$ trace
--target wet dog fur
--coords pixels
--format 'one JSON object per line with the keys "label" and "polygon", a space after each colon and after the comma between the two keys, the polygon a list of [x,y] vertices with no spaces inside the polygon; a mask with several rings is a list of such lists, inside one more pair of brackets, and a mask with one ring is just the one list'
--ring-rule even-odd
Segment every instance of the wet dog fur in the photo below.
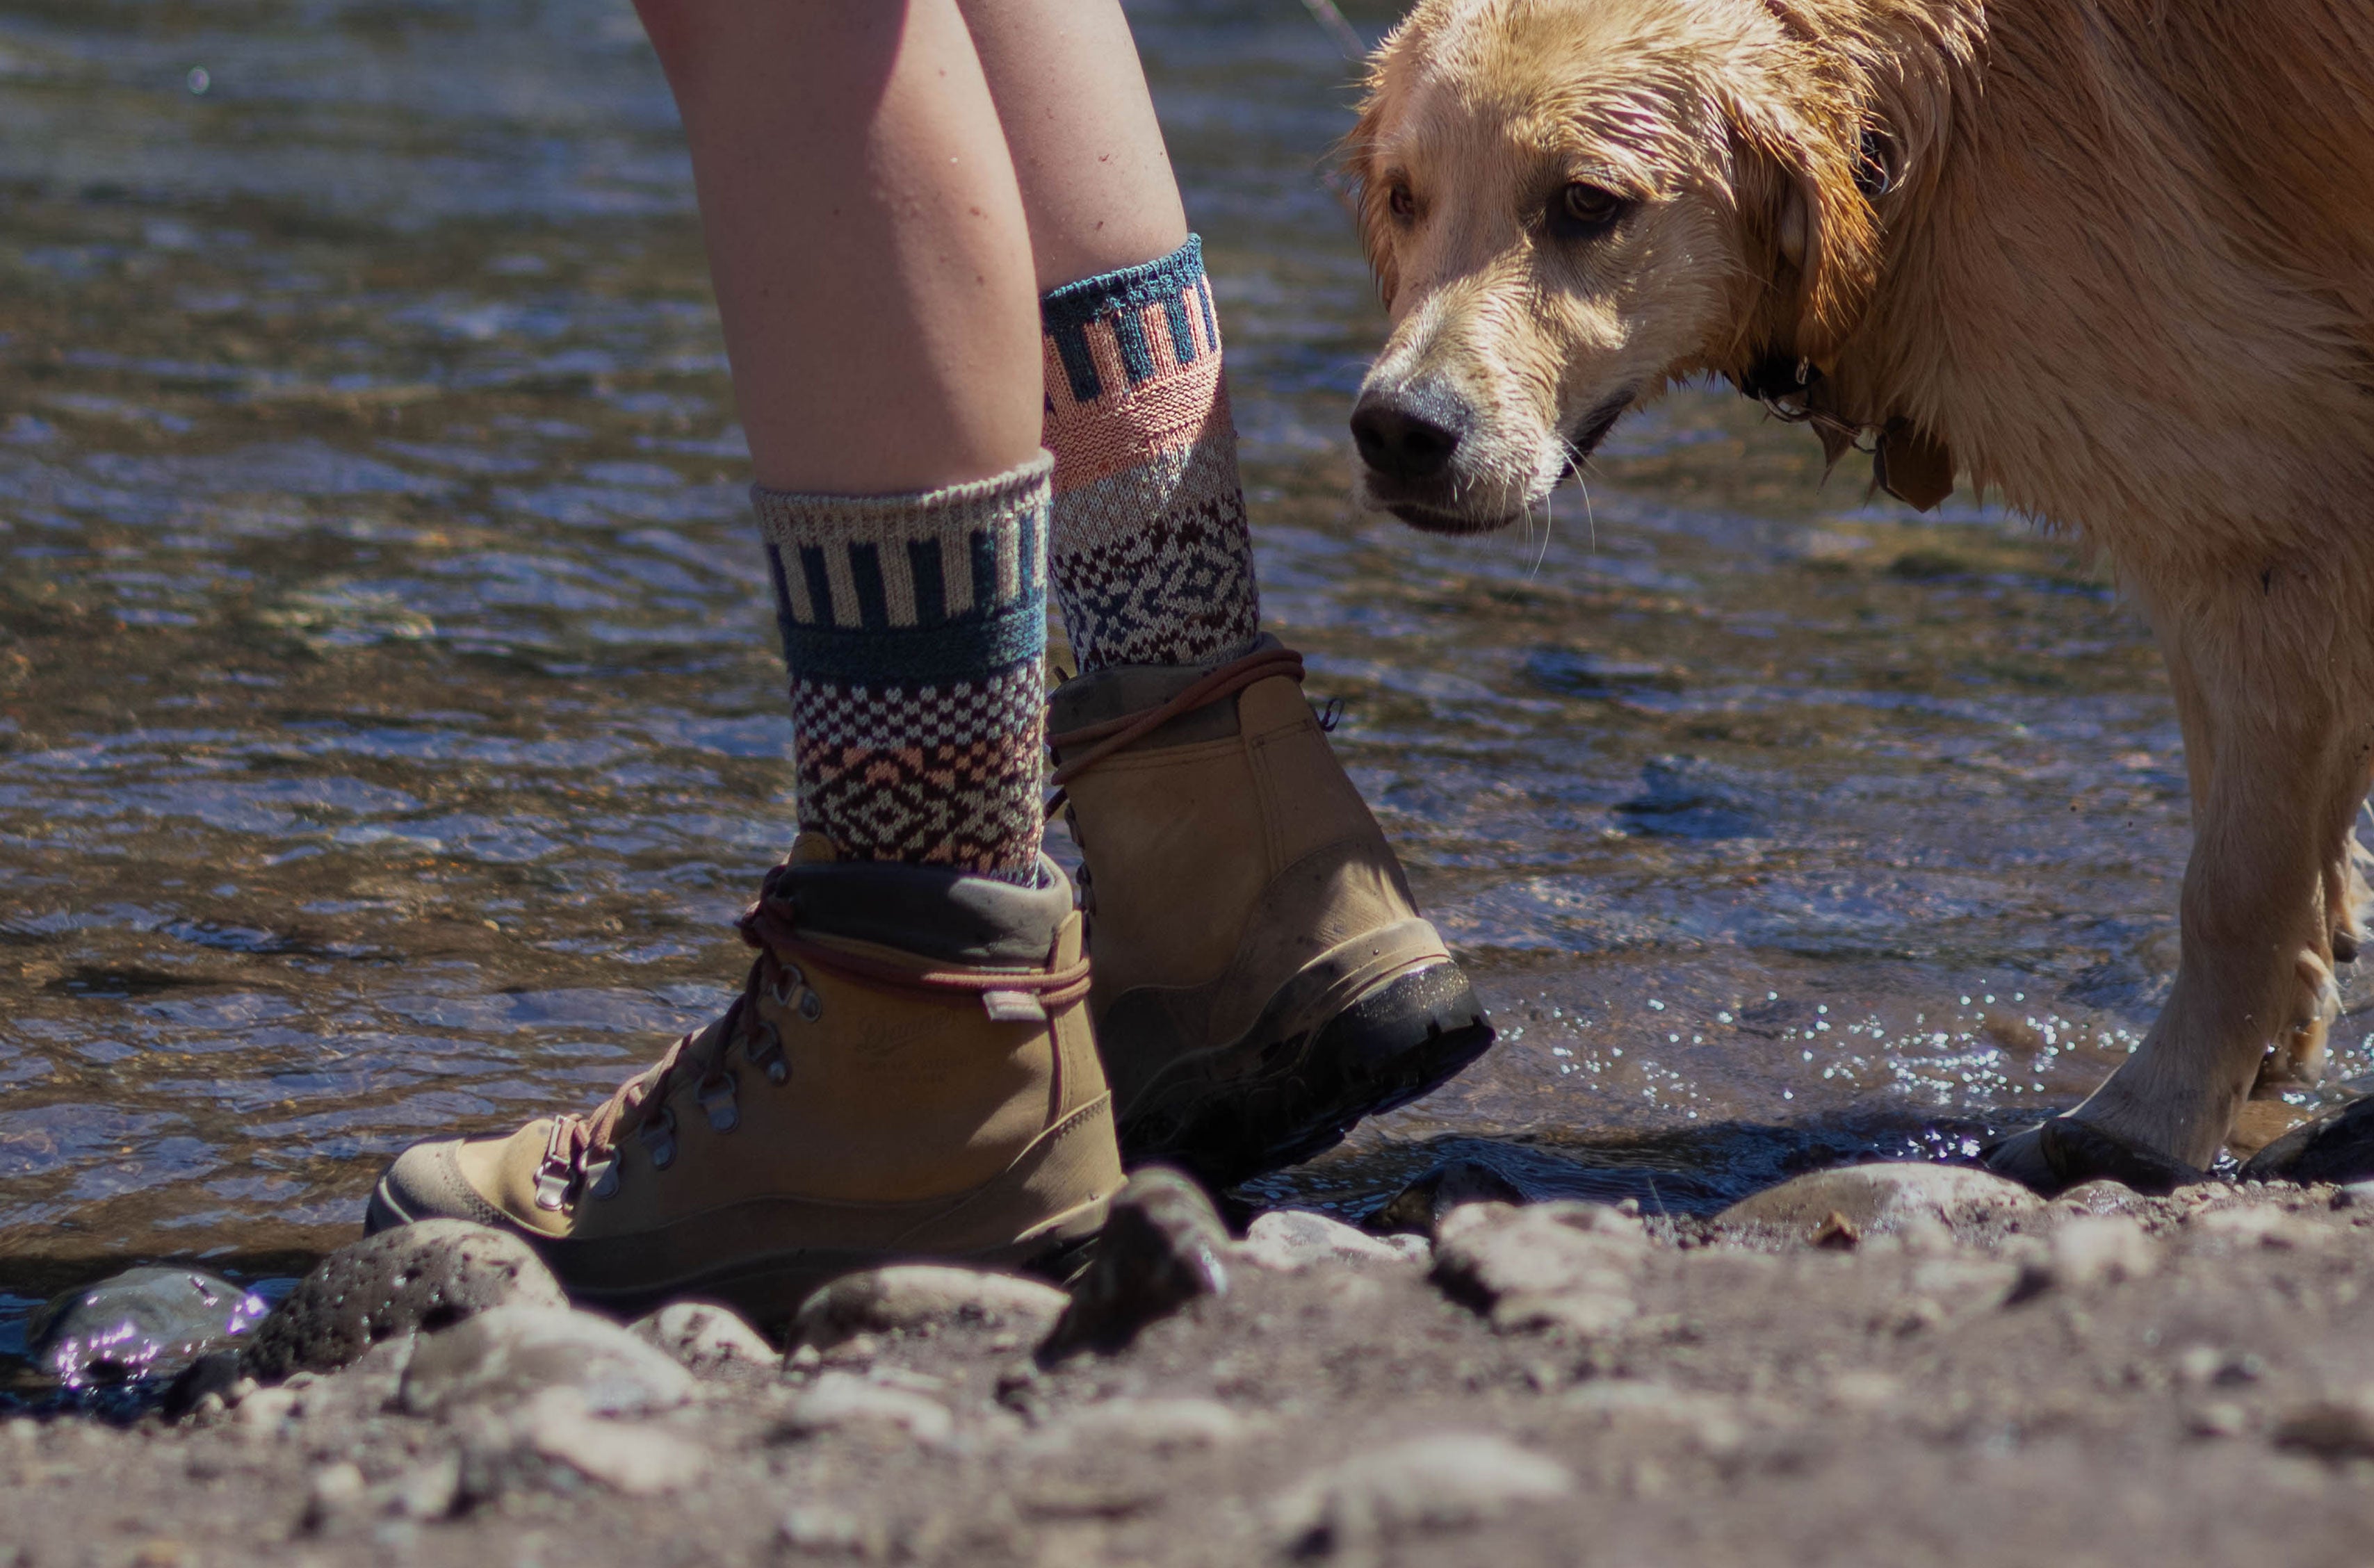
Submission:
{"label": "wet dog fur", "polygon": [[[1421,527],[1457,533],[1502,527],[1537,505],[1626,409],[1696,375],[1761,387],[1780,366],[1832,428],[1911,437],[1977,486],[2106,556],[2163,649],[2186,743],[2195,837],[2180,895],[2180,973],[2145,1043],[2073,1114],[2124,1143],[2200,1167],[2215,1155],[2254,1082],[2317,1075],[2336,1000],[2332,965],[2355,955],[2368,892],[2351,827],[2374,774],[2374,5],[2346,0],[1423,0],[1375,53],[1349,156],[1364,238],[1393,327],[1355,410],[1365,497]],[[1999,1148],[1998,1167],[2046,1187],[2056,1176],[2034,1131]]]}

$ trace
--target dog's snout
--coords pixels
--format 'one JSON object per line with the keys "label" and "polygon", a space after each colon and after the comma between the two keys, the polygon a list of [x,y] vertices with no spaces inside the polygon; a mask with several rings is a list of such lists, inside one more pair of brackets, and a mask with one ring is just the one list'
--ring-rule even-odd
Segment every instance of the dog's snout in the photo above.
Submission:
{"label": "dog's snout", "polygon": [[1462,400],[1432,389],[1386,391],[1373,388],[1361,395],[1351,416],[1351,428],[1363,462],[1378,474],[1404,484],[1420,484],[1440,478],[1472,424],[1472,414]]}

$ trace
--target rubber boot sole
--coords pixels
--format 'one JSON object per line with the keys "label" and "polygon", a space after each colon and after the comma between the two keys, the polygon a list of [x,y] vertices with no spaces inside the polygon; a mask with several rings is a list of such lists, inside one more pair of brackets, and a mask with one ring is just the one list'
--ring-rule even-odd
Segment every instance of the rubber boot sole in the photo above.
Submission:
{"label": "rubber boot sole", "polygon": [[1412,1102],[1440,1086],[1481,1056],[1497,1037],[1480,1001],[1455,961],[1437,954],[1375,981],[1315,1024],[1293,1016],[1308,1010],[1286,987],[1238,1041],[1176,1060],[1134,1095],[1118,1121],[1123,1164],[1166,1163],[1181,1166],[1213,1188],[1227,1187],[1309,1159],[1340,1142],[1359,1120]]}
{"label": "rubber boot sole", "polygon": [[[622,1288],[597,1288],[572,1281],[557,1268],[562,1287],[575,1304],[629,1319],[671,1301],[698,1300],[728,1305],[762,1328],[780,1329],[816,1290],[844,1275],[906,1262],[1028,1273],[1063,1285],[1078,1273],[1103,1224],[1110,1200],[1100,1198],[1079,1205],[1004,1246],[963,1253],[838,1248],[821,1248],[758,1255],[667,1280]],[[366,1213],[367,1235],[426,1217],[406,1212],[383,1178],[374,1189]],[[506,1225],[555,1263],[541,1238]]]}

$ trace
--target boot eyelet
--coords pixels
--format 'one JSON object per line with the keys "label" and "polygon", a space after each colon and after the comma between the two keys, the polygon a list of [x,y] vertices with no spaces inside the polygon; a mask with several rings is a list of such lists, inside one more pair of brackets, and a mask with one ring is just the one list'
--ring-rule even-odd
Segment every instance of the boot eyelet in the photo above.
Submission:
{"label": "boot eyelet", "polygon": [[784,965],[767,988],[770,996],[779,1008],[792,1008],[805,989],[805,975],[796,965]]}
{"label": "boot eyelet", "polygon": [[696,1089],[696,1097],[713,1129],[721,1133],[733,1131],[738,1124],[738,1110],[736,1103],[736,1083],[731,1073],[721,1071],[711,1078],[703,1081]]}
{"label": "boot eyelet", "polygon": [[771,1084],[780,1085],[789,1080],[790,1069],[782,1054],[781,1036],[775,1026],[763,1021],[753,1021],[751,1033],[745,1036],[744,1047],[746,1059],[761,1070]]}
{"label": "boot eyelet", "polygon": [[672,1108],[663,1107],[652,1119],[638,1127],[637,1133],[646,1151],[654,1170],[666,1170],[673,1163],[676,1155],[675,1119]]}
{"label": "boot eyelet", "polygon": [[813,1023],[819,1019],[824,1010],[820,995],[812,989],[803,988],[797,1005],[798,1015],[805,1022]]}
{"label": "boot eyelet", "polygon": [[535,1178],[534,1201],[538,1209],[549,1211],[558,1211],[566,1207],[570,1190],[575,1181],[575,1174],[569,1166],[547,1162],[539,1168]]}
{"label": "boot eyelet", "polygon": [[589,1160],[584,1169],[587,1195],[594,1199],[606,1199],[617,1195],[619,1186],[616,1151],[605,1150],[597,1159]]}

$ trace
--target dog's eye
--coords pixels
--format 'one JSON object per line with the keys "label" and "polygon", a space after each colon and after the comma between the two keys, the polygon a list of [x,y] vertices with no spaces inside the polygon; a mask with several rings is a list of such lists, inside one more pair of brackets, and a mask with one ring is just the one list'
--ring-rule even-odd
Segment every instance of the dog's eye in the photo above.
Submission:
{"label": "dog's eye", "polygon": [[1589,182],[1576,181],[1566,184],[1549,206],[1549,222],[1552,232],[1563,239],[1592,239],[1604,232],[1624,214],[1629,204],[1615,193]]}
{"label": "dog's eye", "polygon": [[1390,187],[1387,195],[1388,209],[1394,217],[1404,219],[1411,218],[1415,213],[1415,198],[1407,184],[1396,183]]}

